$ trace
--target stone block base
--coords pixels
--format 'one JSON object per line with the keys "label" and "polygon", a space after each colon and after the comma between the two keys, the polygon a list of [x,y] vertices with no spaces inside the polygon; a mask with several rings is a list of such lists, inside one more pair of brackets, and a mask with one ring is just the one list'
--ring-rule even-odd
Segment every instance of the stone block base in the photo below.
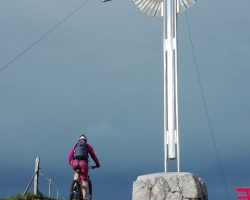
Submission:
{"label": "stone block base", "polygon": [[133,189],[132,200],[208,200],[207,190],[205,184],[202,179],[197,177],[190,173],[181,172],[181,173],[170,172],[168,173],[158,173],[140,176],[136,178],[138,179],[133,183]]}

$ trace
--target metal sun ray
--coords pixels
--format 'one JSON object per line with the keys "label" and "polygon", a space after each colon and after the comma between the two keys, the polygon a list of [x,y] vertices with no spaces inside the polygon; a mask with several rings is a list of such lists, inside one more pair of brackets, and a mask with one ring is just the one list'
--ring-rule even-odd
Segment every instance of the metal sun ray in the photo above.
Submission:
{"label": "metal sun ray", "polygon": [[[162,16],[163,10],[163,0],[133,0],[136,7],[143,13],[148,14],[146,15],[158,17]],[[186,9],[192,6],[197,0],[178,0],[179,5],[178,12],[179,13],[183,12]]]}

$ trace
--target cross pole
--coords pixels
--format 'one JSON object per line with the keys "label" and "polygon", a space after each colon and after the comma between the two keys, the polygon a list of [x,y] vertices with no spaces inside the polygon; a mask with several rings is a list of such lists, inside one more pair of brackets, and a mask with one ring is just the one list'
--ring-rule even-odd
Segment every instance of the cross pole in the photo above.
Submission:
{"label": "cross pole", "polygon": [[163,54],[164,76],[164,169],[166,173],[168,170],[168,160],[177,159],[177,171],[180,171],[179,147],[178,114],[178,101],[177,78],[177,27],[176,23],[177,21],[177,0],[164,0],[163,3]]}

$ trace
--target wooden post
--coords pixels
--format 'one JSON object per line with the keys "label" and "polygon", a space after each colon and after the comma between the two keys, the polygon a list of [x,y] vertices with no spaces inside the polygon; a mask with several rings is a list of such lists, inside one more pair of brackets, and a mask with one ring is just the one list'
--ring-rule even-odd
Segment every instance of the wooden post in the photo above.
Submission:
{"label": "wooden post", "polygon": [[38,193],[38,188],[39,174],[39,170],[40,166],[39,168],[40,161],[40,157],[37,157],[35,161],[35,170],[34,185],[34,194],[37,195]]}
{"label": "wooden post", "polygon": [[52,179],[50,177],[49,182],[49,192],[48,196],[50,197],[51,193],[51,187]]}

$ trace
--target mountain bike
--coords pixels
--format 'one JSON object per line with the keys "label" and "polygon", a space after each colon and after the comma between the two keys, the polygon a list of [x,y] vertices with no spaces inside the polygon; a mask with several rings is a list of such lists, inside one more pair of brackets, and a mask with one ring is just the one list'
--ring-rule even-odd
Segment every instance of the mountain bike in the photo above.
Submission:
{"label": "mountain bike", "polygon": [[[72,185],[71,183],[70,194],[70,200],[83,200],[82,193],[82,183],[80,177],[80,175],[78,180],[73,180]],[[92,184],[89,174],[87,177],[87,181],[86,196],[87,200],[92,200]],[[80,167],[78,167],[74,170],[79,174],[81,173],[81,171]],[[94,169],[97,167],[95,166],[90,166],[89,169]]]}

